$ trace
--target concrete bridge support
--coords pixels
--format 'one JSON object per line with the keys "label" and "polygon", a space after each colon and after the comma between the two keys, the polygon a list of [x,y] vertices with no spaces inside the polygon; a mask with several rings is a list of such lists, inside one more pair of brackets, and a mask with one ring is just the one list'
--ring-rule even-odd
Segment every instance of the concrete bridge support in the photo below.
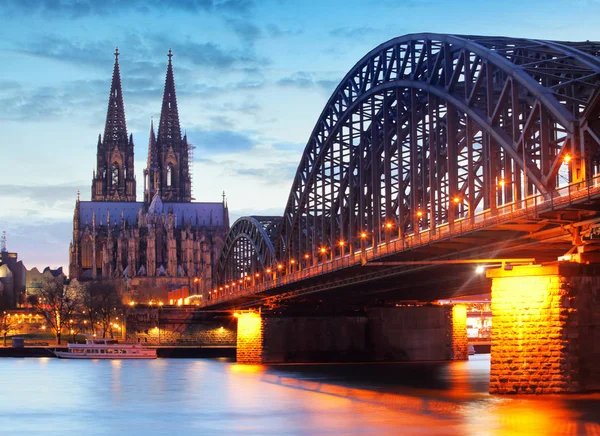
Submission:
{"label": "concrete bridge support", "polygon": [[534,393],[538,394],[572,392],[600,389],[600,368],[597,363],[600,359],[600,265],[587,265],[572,263],[558,263],[550,266],[516,266],[511,270],[497,269],[488,271],[487,276],[492,279],[492,332],[490,393]]}
{"label": "concrete bridge support", "polygon": [[358,316],[286,316],[255,313],[242,313],[238,319],[237,352],[237,363],[258,364],[268,363],[366,361],[425,361],[467,359],[466,311],[463,306],[414,306],[410,307],[391,307],[373,308]]}

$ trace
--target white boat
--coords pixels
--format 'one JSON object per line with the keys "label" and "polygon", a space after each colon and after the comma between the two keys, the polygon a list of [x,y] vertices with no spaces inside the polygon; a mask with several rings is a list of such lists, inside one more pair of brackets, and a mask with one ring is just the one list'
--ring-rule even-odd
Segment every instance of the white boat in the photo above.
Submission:
{"label": "white boat", "polygon": [[120,344],[117,340],[104,338],[100,339],[95,338],[93,339],[86,339],[86,344],[80,344],[68,343],[67,347],[67,351],[54,351],[55,355],[60,358],[75,359],[152,359],[157,358],[157,354],[156,349],[142,347],[140,344]]}

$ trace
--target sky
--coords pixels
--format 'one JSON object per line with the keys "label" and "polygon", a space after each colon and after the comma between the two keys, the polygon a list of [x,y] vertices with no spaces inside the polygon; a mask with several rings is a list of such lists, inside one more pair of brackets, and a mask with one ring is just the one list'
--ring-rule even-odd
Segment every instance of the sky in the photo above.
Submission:
{"label": "sky", "polygon": [[194,146],[193,195],[197,201],[221,201],[221,192],[226,192],[231,220],[247,215],[282,215],[301,156],[314,126],[329,97],[344,75],[370,50],[393,37],[422,32],[509,36],[559,40],[600,40],[600,0],[541,1],[519,0],[490,1],[436,0],[176,0],[0,0],[0,53],[3,59],[0,71],[0,231],[7,231],[7,249],[17,252],[27,267],[68,267],[68,250],[72,235],[72,219],[78,189],[82,200],[90,200],[92,172],[95,168],[97,136],[104,128],[115,50],[118,45],[127,127],[134,138],[138,201],[143,199],[143,171],[146,163],[150,121],[159,119],[169,48],[173,48],[173,62],[181,126]]}

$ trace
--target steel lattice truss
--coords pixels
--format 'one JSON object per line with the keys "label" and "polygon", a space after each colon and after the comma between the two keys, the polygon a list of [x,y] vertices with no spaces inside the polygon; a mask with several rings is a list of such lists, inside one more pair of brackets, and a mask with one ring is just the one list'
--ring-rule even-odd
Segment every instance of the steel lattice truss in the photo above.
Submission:
{"label": "steel lattice truss", "polygon": [[245,263],[236,269],[238,275],[249,266],[254,256],[265,265],[278,259],[285,263],[306,258],[315,263],[322,257],[332,258],[344,250],[356,250],[363,232],[369,235],[364,244],[373,245],[425,229],[469,219],[482,210],[491,210],[534,194],[553,196],[557,188],[570,182],[584,180],[599,173],[598,153],[600,141],[600,43],[556,42],[497,37],[414,34],[388,41],[367,54],[343,79],[327,103],[309,139],[296,174],[281,225],[280,236],[268,240],[276,243],[272,249],[266,242],[242,242],[234,224],[223,259],[228,259],[236,243],[258,251],[239,257]]}
{"label": "steel lattice truss", "polygon": [[274,244],[279,236],[282,218],[274,216],[251,216],[238,219],[233,225],[225,241],[219,262],[217,282],[223,283],[245,277],[251,277],[254,271],[263,270],[276,263]]}

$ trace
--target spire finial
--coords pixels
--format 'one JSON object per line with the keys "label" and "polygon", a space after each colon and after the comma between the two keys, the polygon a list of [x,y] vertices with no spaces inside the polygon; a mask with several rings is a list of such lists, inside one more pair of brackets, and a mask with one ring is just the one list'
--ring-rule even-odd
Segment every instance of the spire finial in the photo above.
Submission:
{"label": "spire finial", "polygon": [[114,54],[117,61],[118,61],[118,57],[120,53],[119,52],[118,47],[116,47],[115,50]]}
{"label": "spire finial", "polygon": [[223,204],[225,204],[225,200],[226,196],[224,189],[222,192]]}
{"label": "spire finial", "polygon": [[77,202],[81,201],[80,200],[80,191],[78,188],[77,193]]}
{"label": "spire finial", "polygon": [[173,55],[172,52],[171,48],[169,48],[168,55],[169,59],[169,63],[171,63],[171,59]]}

